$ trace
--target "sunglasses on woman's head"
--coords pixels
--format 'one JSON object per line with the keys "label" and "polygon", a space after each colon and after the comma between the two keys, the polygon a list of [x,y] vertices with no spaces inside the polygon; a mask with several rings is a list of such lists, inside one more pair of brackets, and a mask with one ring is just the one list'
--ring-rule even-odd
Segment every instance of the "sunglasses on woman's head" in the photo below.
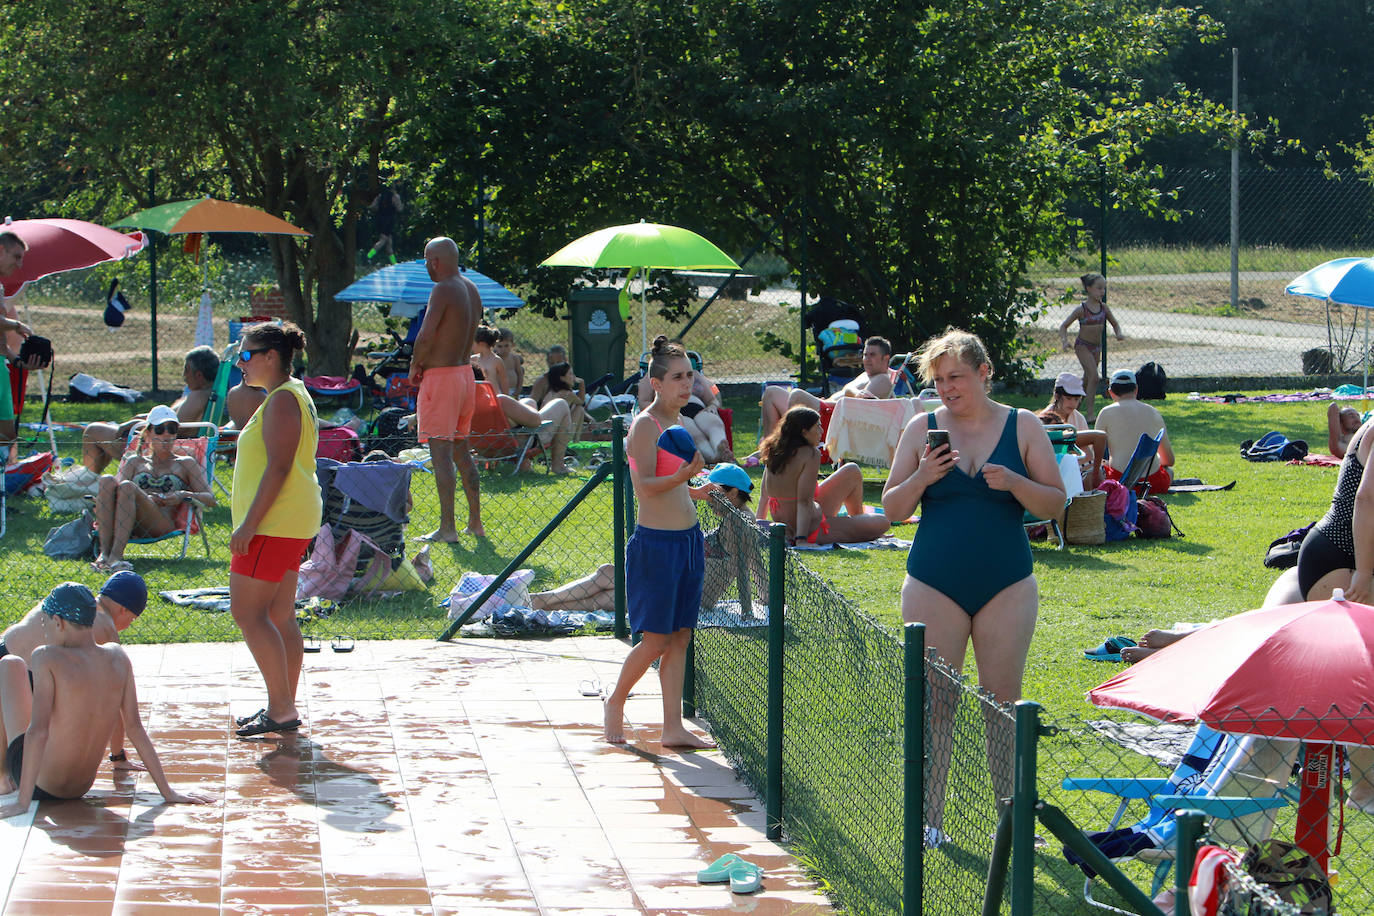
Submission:
{"label": "sunglasses on woman's head", "polygon": [[174,421],[166,421],[152,427],[152,432],[159,435],[169,433],[176,434],[179,430],[179,424]]}
{"label": "sunglasses on woman's head", "polygon": [[256,354],[267,352],[273,348],[267,347],[254,349],[243,349],[239,351],[238,360],[246,363],[251,361],[252,357]]}

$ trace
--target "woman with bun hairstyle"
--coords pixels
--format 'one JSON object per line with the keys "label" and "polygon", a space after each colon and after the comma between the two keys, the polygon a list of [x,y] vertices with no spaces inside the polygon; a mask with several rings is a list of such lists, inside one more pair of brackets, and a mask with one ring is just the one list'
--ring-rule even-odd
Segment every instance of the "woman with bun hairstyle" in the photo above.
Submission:
{"label": "woman with bun hairstyle", "polygon": [[627,610],[632,632],[641,634],[641,640],[627,655],[614,688],[604,703],[604,738],[615,745],[626,743],[623,710],[631,690],[654,661],[658,659],[663,709],[661,746],[714,747],[712,742],[687,730],[682,718],[682,698],[686,653],[700,609],[705,563],[704,539],[692,500],[706,498],[718,485],[689,486],[690,479],[704,468],[704,459],[678,421],[681,409],[692,393],[693,371],[684,350],[661,335],[654,341],[648,371],[655,394],[652,403],[633,420],[627,438],[628,463],[638,509],[637,526],[625,550]]}
{"label": "woman with bun hairstyle", "polygon": [[[1100,362],[1105,324],[1110,323],[1118,341],[1124,339],[1120,326],[1106,303],[1106,280],[1101,274],[1089,273],[1079,278],[1085,293],[1085,301],[1068,315],[1060,326],[1062,349],[1074,351],[1083,369],[1082,381],[1086,392],[1084,413],[1089,424],[1095,420],[1094,401],[1100,380],[1098,366]],[[1074,322],[1078,323],[1078,334],[1071,348],[1067,335],[1068,329]]]}
{"label": "woman with bun hairstyle", "polygon": [[314,404],[303,383],[290,375],[295,358],[305,350],[304,334],[293,323],[254,324],[244,332],[238,360],[246,385],[267,391],[266,398],[239,434],[233,484],[230,586],[231,612],[262,675],[268,694],[267,707],[238,721],[240,737],[293,730],[301,725],[295,702],[304,648],[294,609],[298,570],[309,542],[319,531],[322,513],[321,495],[314,471],[319,428]]}

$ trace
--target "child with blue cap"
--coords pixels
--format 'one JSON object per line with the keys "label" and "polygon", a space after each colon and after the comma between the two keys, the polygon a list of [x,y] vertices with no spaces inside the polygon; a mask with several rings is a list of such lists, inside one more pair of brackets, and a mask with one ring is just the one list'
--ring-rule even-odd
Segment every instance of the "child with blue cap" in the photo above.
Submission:
{"label": "child with blue cap", "polygon": [[0,795],[18,790],[16,800],[0,809],[0,819],[26,812],[33,800],[80,798],[93,785],[114,725],[122,718],[131,740],[165,800],[170,803],[207,803],[209,796],[178,793],[170,787],[140,716],[130,660],[117,643],[96,644],[94,633],[98,604],[91,590],[78,582],[64,582],[52,590],[37,607],[47,631],[47,640],[32,650],[28,664],[15,653],[0,657],[0,745],[6,750],[6,766],[0,773]]}
{"label": "child with blue cap", "polygon": [[632,688],[657,659],[663,700],[662,746],[714,747],[711,741],[688,730],[682,720],[681,701],[687,649],[700,611],[705,562],[704,541],[693,500],[704,498],[717,487],[712,483],[692,488],[688,481],[704,468],[704,459],[680,424],[680,411],[692,394],[693,370],[684,350],[661,335],[654,342],[648,373],[655,399],[634,419],[627,437],[628,462],[638,508],[637,527],[626,548],[626,598],[631,630],[642,637],[626,657],[615,687],[605,701],[604,736],[609,743],[625,744],[624,705]]}

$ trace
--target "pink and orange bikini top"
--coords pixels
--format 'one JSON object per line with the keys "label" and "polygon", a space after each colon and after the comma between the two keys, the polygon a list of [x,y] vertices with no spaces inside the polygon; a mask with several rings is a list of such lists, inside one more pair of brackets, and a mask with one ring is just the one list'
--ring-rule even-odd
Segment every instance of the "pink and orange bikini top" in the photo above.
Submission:
{"label": "pink and orange bikini top", "polygon": [[[677,455],[658,446],[656,450],[656,459],[654,476],[659,477],[671,476],[688,462]],[[664,431],[664,426],[649,412],[649,417],[653,420],[661,436]],[[632,471],[639,471],[634,457],[629,457],[628,464]]]}

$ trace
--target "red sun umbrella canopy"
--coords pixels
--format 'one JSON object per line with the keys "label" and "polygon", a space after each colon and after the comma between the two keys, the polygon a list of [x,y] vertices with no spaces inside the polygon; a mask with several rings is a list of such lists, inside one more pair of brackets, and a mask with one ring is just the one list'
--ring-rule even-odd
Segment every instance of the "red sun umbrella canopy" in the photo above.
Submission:
{"label": "red sun umbrella canopy", "polygon": [[6,220],[0,231],[12,231],[28,245],[21,268],[10,275],[1,279],[6,297],[16,295],[26,283],[60,272],[90,267],[100,263],[127,258],[143,249],[148,241],[142,232],[122,233],[94,223],[73,219],[49,218],[43,219]]}
{"label": "red sun umbrella canopy", "polygon": [[1165,722],[1201,722],[1225,732],[1333,743],[1374,745],[1374,608],[1340,599],[1299,603],[1251,611],[1215,623],[1150,656],[1088,692],[1088,699],[1097,706],[1132,710]]}

